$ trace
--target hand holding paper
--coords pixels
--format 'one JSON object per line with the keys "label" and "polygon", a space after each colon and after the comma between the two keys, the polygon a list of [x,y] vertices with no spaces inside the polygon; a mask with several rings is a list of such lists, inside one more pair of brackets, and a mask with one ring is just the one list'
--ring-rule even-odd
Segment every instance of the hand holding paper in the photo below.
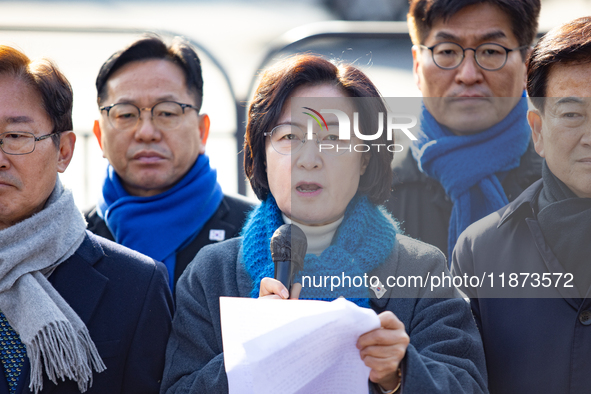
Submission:
{"label": "hand holding paper", "polygon": [[372,382],[377,383],[386,389],[390,390],[395,388],[399,383],[399,379],[398,370],[406,352],[410,339],[405,330],[404,324],[390,311],[386,311],[379,315],[381,324],[381,328],[361,335],[357,343],[357,347],[361,349],[360,353],[365,365],[371,368],[370,376],[369,377]]}
{"label": "hand holding paper", "polygon": [[373,310],[359,307],[343,298],[331,302],[302,300],[285,302],[239,298],[220,297],[220,303],[225,365],[230,393],[304,393],[308,394],[334,392],[367,393],[370,368],[363,363],[356,345],[361,335],[380,327],[380,319]]}

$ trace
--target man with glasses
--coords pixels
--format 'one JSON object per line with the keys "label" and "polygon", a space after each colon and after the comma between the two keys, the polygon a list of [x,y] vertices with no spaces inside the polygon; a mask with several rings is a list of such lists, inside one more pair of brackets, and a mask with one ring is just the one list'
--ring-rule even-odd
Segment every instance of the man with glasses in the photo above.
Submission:
{"label": "man with glasses", "polygon": [[179,40],[168,46],[158,37],[147,37],[138,40],[110,57],[102,66],[96,81],[100,118],[95,123],[94,132],[109,163],[98,205],[86,214],[89,230],[164,262],[168,270],[171,289],[189,263],[203,246],[237,236],[251,205],[244,200],[224,195],[217,181],[216,171],[210,168],[205,149],[210,123],[208,116],[200,113],[203,95],[203,83],[200,61],[194,50],[186,43]]}
{"label": "man with glasses", "polygon": [[505,205],[541,176],[541,160],[534,151],[526,115],[528,106],[525,98],[526,68],[525,61],[536,33],[540,0],[411,0],[408,18],[409,29],[413,44],[413,70],[416,82],[424,97],[418,139],[402,152],[395,155],[393,193],[387,205],[409,235],[436,246],[450,256],[459,235],[468,225]]}
{"label": "man with glasses", "polygon": [[158,393],[164,365],[164,353],[171,327],[173,303],[164,266],[147,257],[88,232],[83,216],[76,206],[71,192],[63,187],[58,175],[66,170],[72,158],[76,137],[72,130],[72,89],[66,78],[49,60],[33,61],[14,48],[0,45],[0,393],[53,393],[58,394],[89,393]]}

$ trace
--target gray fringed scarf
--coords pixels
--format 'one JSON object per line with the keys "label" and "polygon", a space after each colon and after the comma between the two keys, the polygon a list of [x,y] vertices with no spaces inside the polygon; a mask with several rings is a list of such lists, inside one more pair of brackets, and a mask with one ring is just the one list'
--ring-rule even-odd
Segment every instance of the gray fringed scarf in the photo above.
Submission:
{"label": "gray fringed scarf", "polygon": [[67,378],[76,381],[81,392],[85,392],[92,384],[92,368],[99,373],[106,368],[89,334],[86,326],[46,278],[57,266],[75,253],[85,237],[85,222],[73,199],[72,192],[63,188],[59,178],[42,211],[0,232],[0,308],[25,345],[31,366],[30,383],[29,388],[37,394],[43,387],[42,371],[44,367],[49,379],[57,384],[57,377],[63,381]]}

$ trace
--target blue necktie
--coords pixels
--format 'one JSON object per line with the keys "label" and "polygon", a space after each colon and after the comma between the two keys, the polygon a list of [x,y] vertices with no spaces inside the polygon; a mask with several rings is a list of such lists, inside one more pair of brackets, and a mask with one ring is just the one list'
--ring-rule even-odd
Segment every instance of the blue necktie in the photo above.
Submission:
{"label": "blue necktie", "polygon": [[24,363],[26,356],[26,351],[25,347],[22,343],[19,336],[10,325],[1,311],[0,313],[0,358],[3,364],[6,378],[8,383],[11,394],[15,393],[18,382]]}

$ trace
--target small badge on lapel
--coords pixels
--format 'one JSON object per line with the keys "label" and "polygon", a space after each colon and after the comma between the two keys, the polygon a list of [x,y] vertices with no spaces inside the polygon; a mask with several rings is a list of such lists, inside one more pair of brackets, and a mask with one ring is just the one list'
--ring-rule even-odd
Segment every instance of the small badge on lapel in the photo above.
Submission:
{"label": "small badge on lapel", "polygon": [[221,241],[225,240],[225,230],[221,229],[211,229],[209,233],[209,240],[216,241]]}
{"label": "small badge on lapel", "polygon": [[370,286],[371,290],[373,290],[376,295],[377,298],[379,299],[383,297],[387,290],[386,290],[380,280],[378,282],[377,286]]}

